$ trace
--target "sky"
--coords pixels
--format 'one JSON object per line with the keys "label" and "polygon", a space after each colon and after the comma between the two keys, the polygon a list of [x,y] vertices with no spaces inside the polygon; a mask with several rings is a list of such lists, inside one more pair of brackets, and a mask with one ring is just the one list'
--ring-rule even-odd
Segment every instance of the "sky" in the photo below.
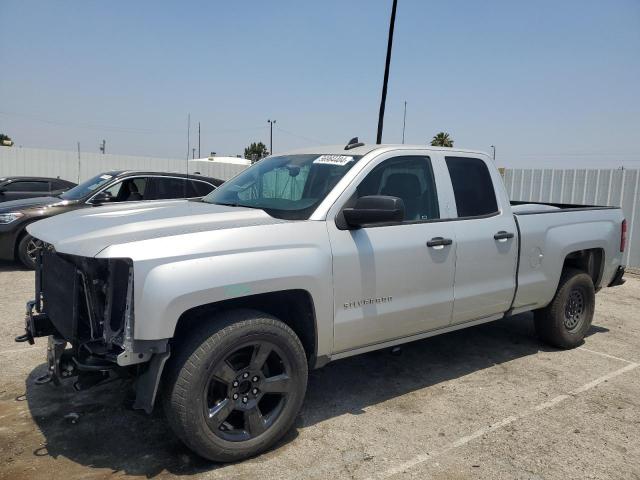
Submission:
{"label": "sky", "polygon": [[[262,140],[269,148],[269,119],[275,119],[273,146],[274,153],[319,144],[343,144],[356,135],[367,144],[375,142],[391,0],[255,1],[124,1],[70,0],[63,2],[20,0],[2,0],[0,7],[0,131],[9,135],[17,146],[71,150],[97,151],[103,138],[108,152],[184,159],[198,142],[197,129],[201,124],[201,153],[240,154],[249,143]],[[439,131],[449,132],[457,147],[489,151],[496,146],[496,164],[509,167],[555,166],[559,167],[598,166],[640,168],[640,0],[541,0],[533,2],[507,0],[461,1],[398,0],[383,140],[384,144],[402,142],[403,108],[407,101],[405,143],[425,144]],[[191,137],[187,139],[187,117],[191,116]]]}

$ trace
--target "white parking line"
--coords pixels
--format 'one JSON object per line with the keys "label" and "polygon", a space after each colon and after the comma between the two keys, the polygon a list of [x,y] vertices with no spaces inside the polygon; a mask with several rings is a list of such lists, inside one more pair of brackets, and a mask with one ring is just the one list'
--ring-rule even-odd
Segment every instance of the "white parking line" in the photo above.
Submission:
{"label": "white parking line", "polygon": [[636,362],[628,360],[618,357],[614,356],[601,352],[589,349],[585,347],[578,347],[577,349],[592,353],[603,357],[612,359],[628,363],[636,363]]}
{"label": "white parking line", "polygon": [[434,451],[418,455],[409,460],[399,464],[368,478],[373,479],[387,478],[405,471],[416,466],[427,462],[451,450],[465,445],[473,440],[492,432],[503,428],[515,422],[552,407],[564,401],[589,390],[609,380],[621,375],[638,367],[640,364],[604,354],[591,350],[580,348],[586,351],[629,363],[626,366],[602,376],[575,389],[565,394],[559,395],[548,401],[542,403],[527,410],[520,414],[509,416],[489,426],[477,430],[469,435],[462,437],[442,448]]}

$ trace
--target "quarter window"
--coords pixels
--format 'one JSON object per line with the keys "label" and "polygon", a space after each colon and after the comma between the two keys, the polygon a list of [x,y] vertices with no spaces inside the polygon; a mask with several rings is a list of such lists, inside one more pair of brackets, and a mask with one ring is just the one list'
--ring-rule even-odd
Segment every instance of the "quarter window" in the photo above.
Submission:
{"label": "quarter window", "polygon": [[357,198],[372,195],[381,195],[397,197],[402,199],[405,207],[405,221],[409,222],[430,220],[439,218],[439,208],[436,187],[429,157],[423,156],[404,156],[388,159],[373,169],[365,178],[357,188]]}
{"label": "quarter window", "polygon": [[456,157],[445,157],[446,162],[452,183],[454,192],[458,217],[473,217],[490,215],[498,212],[498,208],[493,183],[488,169],[484,161],[476,158]]}

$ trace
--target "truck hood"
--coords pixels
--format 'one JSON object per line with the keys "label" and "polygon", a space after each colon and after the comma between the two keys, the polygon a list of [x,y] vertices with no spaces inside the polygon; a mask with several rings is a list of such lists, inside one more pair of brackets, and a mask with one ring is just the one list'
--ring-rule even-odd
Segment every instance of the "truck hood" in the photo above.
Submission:
{"label": "truck hood", "polygon": [[200,232],[287,222],[271,217],[262,210],[239,207],[217,205],[196,201],[179,200],[177,201],[159,201],[133,205],[116,205],[77,210],[33,223],[26,228],[32,236],[52,245],[58,252],[82,256],[94,256],[108,246],[156,238]]}

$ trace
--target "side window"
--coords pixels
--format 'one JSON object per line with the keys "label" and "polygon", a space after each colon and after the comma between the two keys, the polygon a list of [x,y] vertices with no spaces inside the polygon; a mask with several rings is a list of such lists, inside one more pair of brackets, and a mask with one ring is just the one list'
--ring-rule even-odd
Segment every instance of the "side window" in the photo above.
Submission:
{"label": "side window", "polygon": [[41,181],[15,181],[5,186],[5,191],[10,192],[49,192],[49,182]]}
{"label": "side window", "polygon": [[113,185],[105,190],[105,193],[111,194],[112,202],[136,201],[145,200],[145,195],[147,180],[146,178],[135,178],[133,179],[126,179]]}
{"label": "side window", "polygon": [[357,188],[357,197],[373,195],[382,195],[398,197],[403,200],[405,208],[405,221],[419,221],[439,219],[439,210],[436,186],[429,157],[419,156],[403,156],[386,160],[371,171]]}
{"label": "side window", "polygon": [[197,197],[201,197],[205,196],[212,191],[214,187],[207,183],[201,181],[189,180],[188,183],[187,197],[192,198]]}
{"label": "side window", "polygon": [[155,188],[152,200],[185,198],[188,194],[187,185],[186,180],[180,178],[164,177],[154,177],[152,180]]}
{"label": "side window", "polygon": [[476,158],[454,157],[445,157],[447,166],[452,182],[457,209],[458,217],[471,217],[488,215],[497,213],[498,209],[494,186],[488,169],[484,161]]}
{"label": "side window", "polygon": [[110,196],[112,200],[110,201],[117,201],[119,194],[122,189],[123,182],[117,182],[108,188],[104,190],[104,193]]}

